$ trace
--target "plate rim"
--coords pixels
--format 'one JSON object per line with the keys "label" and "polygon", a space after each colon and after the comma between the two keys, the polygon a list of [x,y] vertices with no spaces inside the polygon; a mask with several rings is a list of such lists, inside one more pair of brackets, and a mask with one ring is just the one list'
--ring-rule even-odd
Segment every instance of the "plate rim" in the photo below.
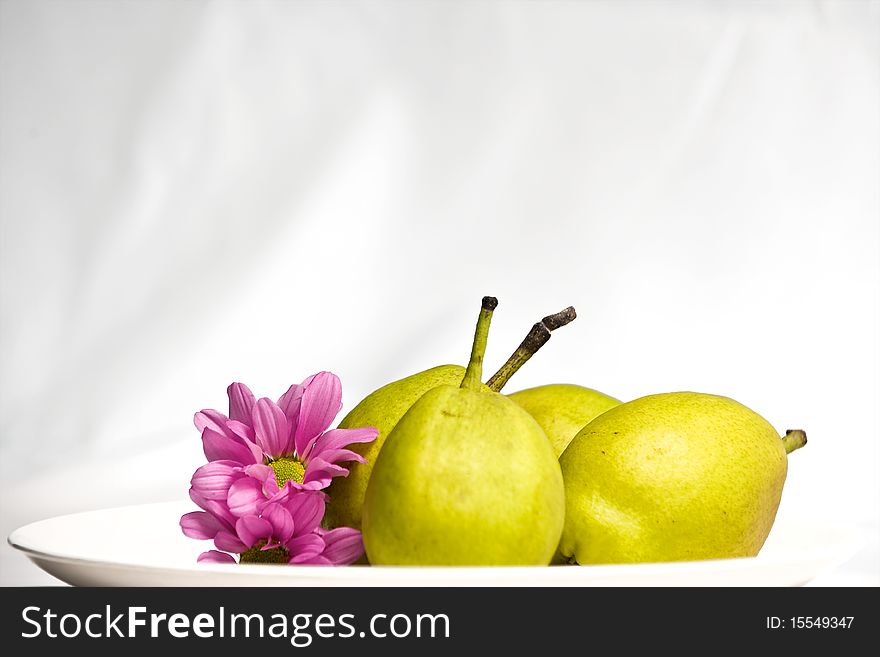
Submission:
{"label": "plate rim", "polygon": [[[715,571],[720,567],[726,570],[749,569],[757,563],[772,563],[774,559],[758,556],[689,561],[583,565],[576,569],[566,568],[564,564],[543,566],[538,565],[502,566],[458,566],[356,565],[329,568],[321,566],[297,564],[222,564],[193,562],[192,566],[146,564],[129,561],[85,557],[46,551],[28,544],[23,535],[31,528],[40,524],[77,516],[117,512],[137,508],[150,508],[183,506],[188,500],[176,500],[104,507],[63,514],[30,522],[15,529],[7,536],[7,544],[33,561],[39,560],[75,566],[93,566],[145,573],[218,574],[229,576],[294,576],[317,580],[333,580],[351,577],[369,580],[385,574],[398,577],[417,572],[421,575],[432,574],[437,577],[451,573],[490,574],[496,576],[537,575],[567,578],[578,572],[591,577],[613,577],[623,574],[692,572],[702,570]],[[864,545],[865,537],[856,526],[824,523],[825,527],[832,528],[841,534],[839,554],[835,556],[829,568],[836,566],[847,559]],[[791,563],[803,563],[821,558],[822,549],[808,549],[794,553]],[[556,571],[560,575],[549,575]]]}

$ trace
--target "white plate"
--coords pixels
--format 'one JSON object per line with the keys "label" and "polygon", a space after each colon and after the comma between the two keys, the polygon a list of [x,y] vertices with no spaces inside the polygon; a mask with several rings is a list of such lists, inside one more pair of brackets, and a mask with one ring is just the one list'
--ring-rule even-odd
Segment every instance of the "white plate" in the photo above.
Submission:
{"label": "white plate", "polygon": [[856,531],[844,527],[778,523],[759,556],[754,558],[678,563],[598,566],[429,568],[377,567],[362,566],[338,567],[196,564],[197,554],[212,547],[209,541],[197,541],[183,537],[177,522],[182,513],[193,510],[195,505],[188,501],[132,506],[62,516],[29,524],[10,534],[9,544],[25,553],[37,566],[66,583],[83,586],[518,586],[793,586],[805,584],[822,572],[836,566],[853,554],[863,542]]}

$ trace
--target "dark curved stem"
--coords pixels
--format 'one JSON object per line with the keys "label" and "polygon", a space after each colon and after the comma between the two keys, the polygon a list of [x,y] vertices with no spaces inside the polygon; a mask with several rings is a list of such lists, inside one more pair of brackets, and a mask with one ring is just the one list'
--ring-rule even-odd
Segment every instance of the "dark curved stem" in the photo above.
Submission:
{"label": "dark curved stem", "polygon": [[550,339],[552,331],[573,321],[576,317],[575,308],[570,306],[555,314],[549,315],[534,325],[520,345],[502,366],[487,382],[488,387],[495,392],[500,392],[512,376]]}

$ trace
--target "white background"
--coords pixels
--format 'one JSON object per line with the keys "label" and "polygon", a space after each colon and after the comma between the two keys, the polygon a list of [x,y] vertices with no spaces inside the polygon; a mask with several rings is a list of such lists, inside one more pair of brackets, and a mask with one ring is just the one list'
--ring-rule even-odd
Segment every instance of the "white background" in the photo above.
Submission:
{"label": "white background", "polygon": [[[487,363],[494,370],[537,318],[572,303],[580,314],[511,383],[509,390],[550,382],[577,382],[627,400],[655,392],[687,389],[728,395],[752,407],[780,429],[806,428],[811,444],[793,456],[780,514],[859,525],[870,543],[835,582],[879,583],[880,446],[880,4],[873,2],[315,2],[3,2],[0,6],[0,458],[2,534],[26,522],[75,510],[181,498],[202,455],[191,415],[202,407],[224,407],[226,384],[236,379],[273,398],[314,371],[330,369],[342,377],[346,410],[379,384],[437,364],[465,361],[481,295],[499,296]],[[3,545],[0,584],[54,582]]]}

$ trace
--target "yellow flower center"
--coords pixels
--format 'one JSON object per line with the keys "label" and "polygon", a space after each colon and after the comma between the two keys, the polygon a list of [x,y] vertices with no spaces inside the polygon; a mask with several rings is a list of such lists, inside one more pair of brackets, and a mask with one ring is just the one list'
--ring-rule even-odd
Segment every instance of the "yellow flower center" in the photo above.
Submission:
{"label": "yellow flower center", "polygon": [[283,547],[279,547],[261,551],[261,547],[265,545],[266,541],[262,540],[253,547],[240,555],[239,563],[282,564],[287,564],[290,557],[288,550]]}
{"label": "yellow flower center", "polygon": [[299,484],[303,483],[305,471],[305,467],[298,459],[291,457],[281,457],[275,460],[270,460],[268,464],[274,471],[279,488],[283,488],[286,482],[291,480]]}

